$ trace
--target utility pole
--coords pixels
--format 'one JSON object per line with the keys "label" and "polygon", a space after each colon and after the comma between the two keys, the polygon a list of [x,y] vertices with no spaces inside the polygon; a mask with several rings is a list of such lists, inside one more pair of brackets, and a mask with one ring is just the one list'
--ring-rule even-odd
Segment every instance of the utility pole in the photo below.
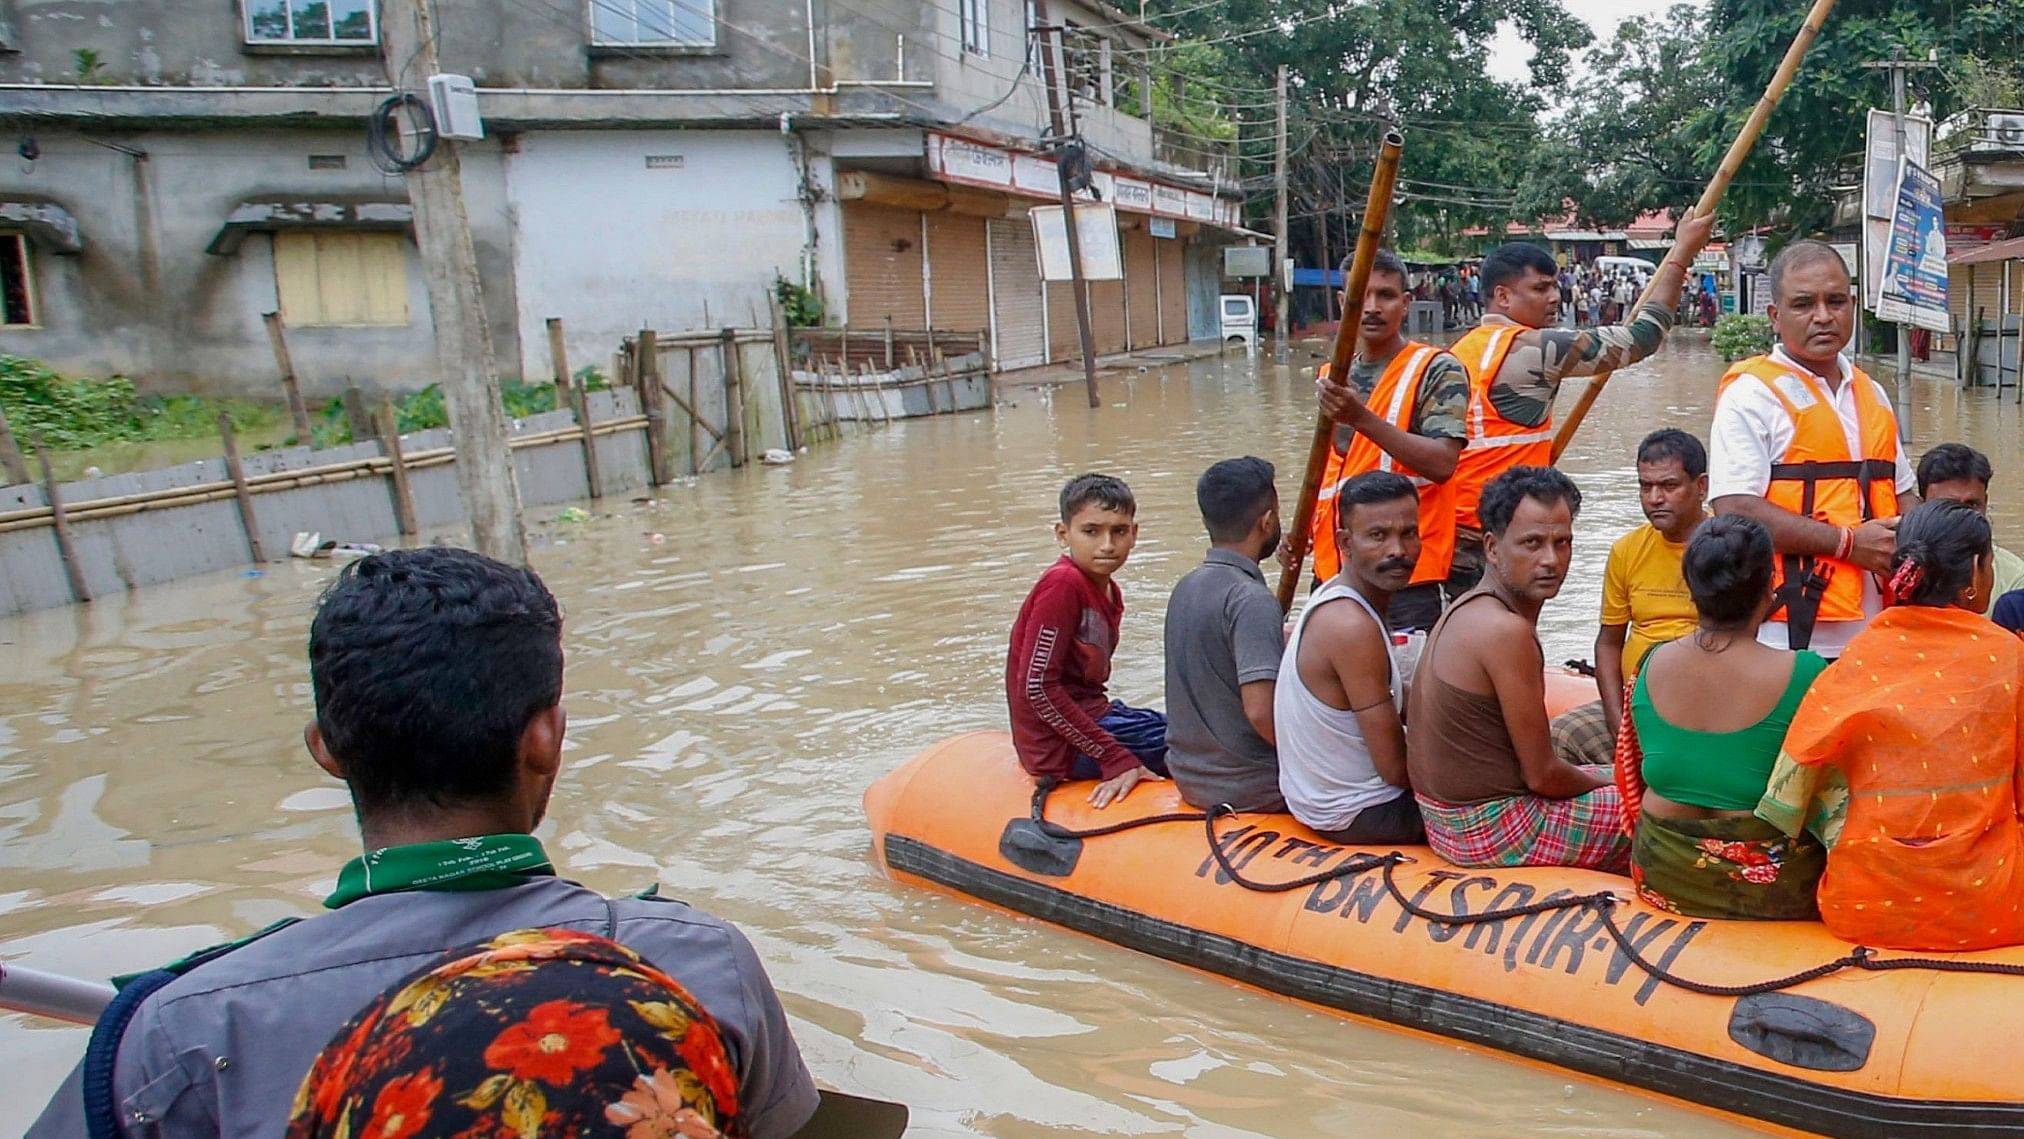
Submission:
{"label": "utility pole", "polygon": [[[517,566],[527,563],[526,541],[493,348],[485,313],[474,244],[464,202],[457,143],[439,138],[431,160],[406,172],[405,181],[413,212],[415,236],[427,285],[443,394],[453,434],[459,495],[471,522],[473,545],[483,554]],[[439,69],[430,0],[380,0],[381,50],[390,85],[397,91],[421,89]]]}
{"label": "utility pole", "polygon": [[1048,25],[1045,4],[1036,3],[1036,16],[1044,27],[1035,29],[1050,36],[1050,49],[1042,53],[1051,135],[1054,143],[1060,201],[1062,206],[1071,271],[1071,285],[1081,347],[1083,368],[1089,407],[1101,407],[1095,372],[1095,355],[1087,286],[1083,271],[1075,203],[1064,148],[1073,134],[1063,110],[1063,89],[1066,74],[1065,51],[1065,27]]}
{"label": "utility pole", "polygon": [[[1937,61],[1916,61],[1903,58],[1901,49],[1897,49],[1890,60],[1864,62],[1864,68],[1887,70],[1891,73],[1894,131],[1897,154],[1900,164],[1908,160],[1908,133],[1906,124],[1907,96],[1907,72],[1937,67]],[[1912,325],[1900,321],[1896,338],[1896,378],[1894,399],[1899,441],[1911,441],[1912,388],[1910,351],[1910,336]],[[1875,269],[1880,275],[1887,270],[1887,266]],[[1858,304],[1858,322],[1862,307]]]}
{"label": "utility pole", "polygon": [[1288,226],[1287,113],[1288,65],[1280,64],[1277,73],[1277,119],[1275,153],[1276,218],[1275,225],[1275,253],[1272,273],[1277,295],[1275,314],[1275,362],[1282,364],[1290,363],[1290,341],[1287,327],[1290,317],[1290,292],[1284,280],[1286,258],[1289,254]]}

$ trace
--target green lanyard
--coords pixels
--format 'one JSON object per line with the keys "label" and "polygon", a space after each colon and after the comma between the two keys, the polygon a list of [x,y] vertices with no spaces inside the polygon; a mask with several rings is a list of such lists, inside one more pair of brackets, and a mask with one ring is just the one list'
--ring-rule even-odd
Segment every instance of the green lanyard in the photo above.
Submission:
{"label": "green lanyard", "polygon": [[323,901],[326,908],[337,909],[366,896],[410,891],[469,892],[507,888],[521,883],[527,876],[552,875],[555,871],[539,841],[527,834],[499,834],[398,846],[372,851],[347,863],[339,873],[336,889]]}

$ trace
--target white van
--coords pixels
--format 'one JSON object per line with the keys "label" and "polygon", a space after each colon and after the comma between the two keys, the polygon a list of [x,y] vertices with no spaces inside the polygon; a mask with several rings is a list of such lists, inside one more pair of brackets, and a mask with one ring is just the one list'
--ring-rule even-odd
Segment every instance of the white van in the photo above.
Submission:
{"label": "white van", "polygon": [[1594,266],[1606,274],[1613,275],[1628,270],[1642,280],[1651,276],[1656,270],[1657,266],[1649,261],[1634,257],[1605,255],[1596,258]]}

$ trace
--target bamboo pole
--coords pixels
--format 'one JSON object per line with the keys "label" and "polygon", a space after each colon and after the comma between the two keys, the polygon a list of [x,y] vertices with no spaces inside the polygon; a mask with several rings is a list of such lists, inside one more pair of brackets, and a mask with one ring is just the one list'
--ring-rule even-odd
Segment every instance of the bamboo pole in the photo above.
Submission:
{"label": "bamboo pole", "polygon": [[29,483],[31,479],[25,460],[6,417],[4,409],[0,409],[0,470],[4,470],[9,485],[23,485]]}
{"label": "bamboo pole", "polygon": [[807,437],[791,369],[791,352],[783,308],[777,297],[769,295],[769,320],[777,371],[777,377],[783,408],[783,435],[788,451],[796,451],[806,445]]}
{"label": "bamboo pole", "polygon": [[418,533],[416,513],[408,471],[408,464],[404,455],[397,414],[390,398],[384,397],[377,415],[379,433],[383,451],[388,464],[398,532],[406,537]]}
{"label": "bamboo pole", "polygon": [[[228,480],[104,498],[69,504],[64,511],[67,521],[88,521],[218,501],[233,497],[236,488]],[[247,477],[248,489],[255,494],[285,491],[386,475],[392,466],[387,457],[368,457],[301,469]],[[0,512],[0,534],[51,526],[54,514],[47,506]],[[578,440],[580,428],[573,426],[516,437],[509,442],[512,449]],[[450,464],[455,460],[454,447],[441,447],[403,456],[408,471]],[[647,425],[644,415],[598,422],[593,433],[607,435],[643,429]]]}
{"label": "bamboo pole", "polygon": [[[1388,220],[1404,137],[1395,130],[1386,131],[1377,156],[1350,272],[1344,284],[1344,318],[1340,321],[1331,356],[1330,375],[1347,377],[1356,344],[1356,330],[1361,322],[1348,314],[1361,313],[1364,290]],[[1313,431],[1306,467],[1282,564],[1277,596],[1282,612],[1290,611],[1305,560],[1334,424],[1325,413],[1320,413]]]}
{"label": "bamboo pole", "polygon": [[[1793,78],[1808,49],[1834,5],[1836,0],[1815,0],[1762,95],[1732,143],[1689,217],[1699,217],[1712,214],[1739,168],[1757,140],[1776,105]],[[1609,378],[1608,371],[1591,377],[1555,430],[1551,454],[1555,463],[1562,456]],[[1681,246],[1675,242],[1639,297],[1637,308],[1649,301],[1666,269],[1675,265],[1686,272]],[[1572,353],[1562,362],[1562,370],[1574,361]]]}
{"label": "bamboo pole", "polygon": [[75,601],[88,602],[92,599],[69,528],[67,515],[59,493],[59,488],[39,433],[31,440],[39,467],[59,554]]}
{"label": "bamboo pole", "polygon": [[224,457],[233,486],[239,516],[253,563],[266,562],[263,545],[258,535],[258,527],[251,491],[248,486],[229,415],[222,411],[218,414],[217,422],[224,450]]}
{"label": "bamboo pole", "polygon": [[572,378],[568,365],[564,340],[564,331],[562,318],[546,318],[546,327],[553,371],[554,399],[557,410],[569,406],[571,398]]}
{"label": "bamboo pole", "polygon": [[590,497],[594,500],[602,497],[602,482],[592,422],[589,409],[587,387],[581,382],[574,382],[571,387],[572,402],[577,421],[582,431],[582,444],[586,479]]}
{"label": "bamboo pole", "polygon": [[277,311],[263,314],[263,320],[277,365],[298,444],[306,446],[311,444],[311,428],[308,414],[286,341],[282,315]]}
{"label": "bamboo pole", "polygon": [[726,404],[727,449],[732,467],[741,467],[749,461],[749,449],[745,440],[743,396],[743,369],[734,328],[724,328],[720,345],[720,369]]}
{"label": "bamboo pole", "polygon": [[668,435],[663,402],[660,394],[664,386],[660,378],[656,331],[642,328],[635,339],[633,365],[643,412],[647,415],[650,465],[651,476],[655,485],[663,485],[670,481],[669,466],[672,458],[667,452]]}

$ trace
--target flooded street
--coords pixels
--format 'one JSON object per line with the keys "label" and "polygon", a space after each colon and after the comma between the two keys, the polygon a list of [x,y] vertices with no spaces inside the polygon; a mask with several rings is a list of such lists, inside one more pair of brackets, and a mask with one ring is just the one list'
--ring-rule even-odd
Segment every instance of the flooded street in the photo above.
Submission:
{"label": "flooded street", "polygon": [[[1086,468],[1121,474],[1139,495],[1142,540],[1121,577],[1128,605],[1114,695],[1162,705],[1161,619],[1167,590],[1203,550],[1192,483],[1210,461],[1251,452],[1273,460],[1290,507],[1314,414],[1306,375],[1229,356],[1105,379],[1105,408],[1086,409],[1080,387],[1008,390],[997,412],[902,422],[819,448],[788,468],[751,468],[660,491],[655,505],[608,500],[585,525],[549,525],[534,560],[567,612],[569,760],[541,834],[564,871],[610,893],[661,887],[743,926],[767,963],[819,1082],[912,1104],[917,1135],[1453,1136],[1728,1136],[1748,1131],[1689,1109],[1416,1036],[1344,1020],[1028,920],[886,882],[873,867],[859,801],[866,784],[933,740],[960,730],[1004,727],[1002,673],[1009,623],[1032,580],[1056,555],[1049,528],[1060,482]],[[292,561],[253,579],[224,573],[0,622],[0,949],[24,965],[99,976],[140,969],[314,907],[357,844],[345,793],[311,764],[298,739],[310,709],[304,646],[311,602],[332,567]],[[1563,465],[1584,487],[1575,573],[1542,628],[1549,662],[1591,655],[1603,561],[1614,537],[1640,520],[1631,468],[1636,439],[1663,423],[1705,432],[1721,361],[1692,339],[1616,377]],[[2017,404],[1922,380],[1912,454],[1946,438],[1971,442],[1995,459],[1997,540],[2024,549],[2024,469]],[[84,1046],[85,1032],[9,1016],[0,1025],[0,1136],[17,1136]]]}

